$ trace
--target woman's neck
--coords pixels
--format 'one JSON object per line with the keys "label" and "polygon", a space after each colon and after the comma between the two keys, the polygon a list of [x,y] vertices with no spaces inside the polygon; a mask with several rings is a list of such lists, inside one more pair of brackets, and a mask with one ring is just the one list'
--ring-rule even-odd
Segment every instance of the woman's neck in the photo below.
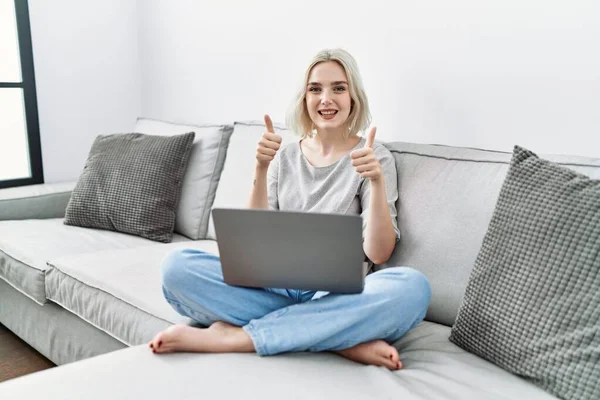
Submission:
{"label": "woman's neck", "polygon": [[339,130],[317,130],[317,134],[310,139],[314,151],[315,149],[322,156],[327,156],[342,151],[347,151],[357,145],[361,138],[355,135],[346,137],[344,135],[344,129]]}

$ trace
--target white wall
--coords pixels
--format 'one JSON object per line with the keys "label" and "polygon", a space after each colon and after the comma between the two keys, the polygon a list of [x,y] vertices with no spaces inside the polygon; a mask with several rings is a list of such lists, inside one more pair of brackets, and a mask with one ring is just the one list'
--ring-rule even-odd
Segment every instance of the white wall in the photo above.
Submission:
{"label": "white wall", "polygon": [[131,132],[141,109],[137,27],[137,0],[113,0],[91,1],[67,0],[29,0],[30,16],[37,90],[37,95],[45,182],[53,182],[77,179],[83,167],[93,140],[99,134],[122,132]]}
{"label": "white wall", "polygon": [[600,156],[600,3],[592,0],[482,0],[366,1],[332,0],[182,1],[151,0],[138,3],[140,52],[142,80],[142,115],[188,122],[229,122],[234,120],[259,119],[268,111],[276,121],[283,122],[286,109],[310,57],[321,48],[341,46],[353,53],[361,68],[380,139],[470,146],[510,151],[515,143],[540,153],[559,153]]}

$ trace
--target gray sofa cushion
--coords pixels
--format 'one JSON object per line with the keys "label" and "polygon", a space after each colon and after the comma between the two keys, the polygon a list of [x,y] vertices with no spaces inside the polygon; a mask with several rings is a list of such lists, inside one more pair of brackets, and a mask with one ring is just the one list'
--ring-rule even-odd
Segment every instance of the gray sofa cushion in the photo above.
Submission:
{"label": "gray sofa cushion", "polygon": [[600,182],[540,158],[532,152],[516,146],[509,171],[500,193],[496,207],[468,284],[463,304],[460,309],[450,339],[454,343],[501,366],[509,371],[522,376],[562,399],[600,399],[600,226]]}
{"label": "gray sofa cushion", "polygon": [[233,130],[233,125],[195,125],[181,124],[144,118],[138,118],[135,128],[136,132],[158,135],[171,135],[189,132],[195,132],[195,137],[186,171],[182,181],[181,194],[175,224],[175,232],[182,234],[191,239],[204,239],[207,233],[210,210],[219,181],[230,137]]}
{"label": "gray sofa cushion", "polygon": [[98,136],[92,146],[84,169],[73,192],[65,213],[65,224],[78,226],[104,229],[122,232],[140,236],[160,242],[170,242],[173,234],[177,208],[180,196],[182,179],[186,169],[195,133],[191,132],[186,134],[167,137],[136,133],[126,134],[102,135]]}
{"label": "gray sofa cushion", "polygon": [[154,244],[138,248],[92,252],[56,258],[47,263],[53,267],[47,271],[46,284],[46,291],[48,298],[94,326],[127,345],[136,345],[149,342],[156,334],[174,323],[189,323],[189,319],[178,314],[165,300],[161,288],[162,277],[160,268],[163,259],[171,251],[177,248],[195,248],[218,254],[218,247],[216,241],[188,241],[184,243]]}
{"label": "gray sofa cushion", "polygon": [[[45,219],[41,220],[0,221],[0,277],[21,292],[39,304],[44,304],[46,300],[45,283],[45,273],[48,268],[46,261],[71,254],[79,254],[93,251],[122,249],[145,246],[154,243],[149,240],[141,237],[110,231],[69,226],[64,225],[62,219]],[[180,235],[174,235],[173,241],[187,241],[188,239]]]}
{"label": "gray sofa cushion", "polygon": [[[459,307],[473,266],[480,249],[511,159],[512,153],[446,146],[396,142],[385,144],[391,151],[396,161],[398,176],[399,199],[397,204],[398,216],[398,225],[401,231],[401,239],[387,265],[404,265],[416,268],[428,276],[432,289],[432,299],[427,316],[428,320],[451,326],[454,322]],[[545,158],[600,180],[600,159],[574,156],[546,155]]]}
{"label": "gray sofa cushion", "polygon": [[206,354],[180,353],[164,355],[154,355],[145,344],[35,374],[24,379],[11,380],[0,385],[0,398],[99,399],[212,399],[259,398],[263,400],[279,400],[285,392],[286,398],[303,399],[343,399],[462,400],[557,400],[552,395],[492,364],[459,348],[448,341],[449,328],[436,324],[425,322],[414,329],[396,344],[405,365],[404,370],[390,371],[383,367],[367,366],[356,363],[332,353],[294,353],[261,358],[255,354]]}

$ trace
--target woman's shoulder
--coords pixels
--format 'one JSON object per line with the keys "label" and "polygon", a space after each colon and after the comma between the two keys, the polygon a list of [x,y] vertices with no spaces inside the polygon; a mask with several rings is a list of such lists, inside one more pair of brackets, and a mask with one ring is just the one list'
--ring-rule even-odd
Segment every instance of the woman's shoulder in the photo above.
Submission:
{"label": "woman's shoulder", "polygon": [[301,156],[300,147],[297,141],[294,141],[283,144],[277,152],[275,160],[280,165],[283,159],[283,164],[294,164],[296,159]]}
{"label": "woman's shoulder", "polygon": [[292,141],[285,143],[281,146],[279,151],[282,152],[295,152],[299,150],[299,145],[297,140],[292,140]]}
{"label": "woman's shoulder", "polygon": [[293,158],[294,156],[298,156],[300,153],[300,147],[298,141],[294,141],[283,144],[278,151],[278,154],[289,158]]}

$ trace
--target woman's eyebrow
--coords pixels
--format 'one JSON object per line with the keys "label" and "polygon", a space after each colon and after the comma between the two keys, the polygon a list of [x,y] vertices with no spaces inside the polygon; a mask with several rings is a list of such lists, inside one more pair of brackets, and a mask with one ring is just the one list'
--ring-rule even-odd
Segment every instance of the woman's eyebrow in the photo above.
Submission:
{"label": "woman's eyebrow", "polygon": [[[347,82],[345,81],[335,81],[331,83],[331,85],[335,85],[346,84],[347,86]],[[308,86],[322,86],[322,84],[318,82],[310,82],[309,81]]]}

